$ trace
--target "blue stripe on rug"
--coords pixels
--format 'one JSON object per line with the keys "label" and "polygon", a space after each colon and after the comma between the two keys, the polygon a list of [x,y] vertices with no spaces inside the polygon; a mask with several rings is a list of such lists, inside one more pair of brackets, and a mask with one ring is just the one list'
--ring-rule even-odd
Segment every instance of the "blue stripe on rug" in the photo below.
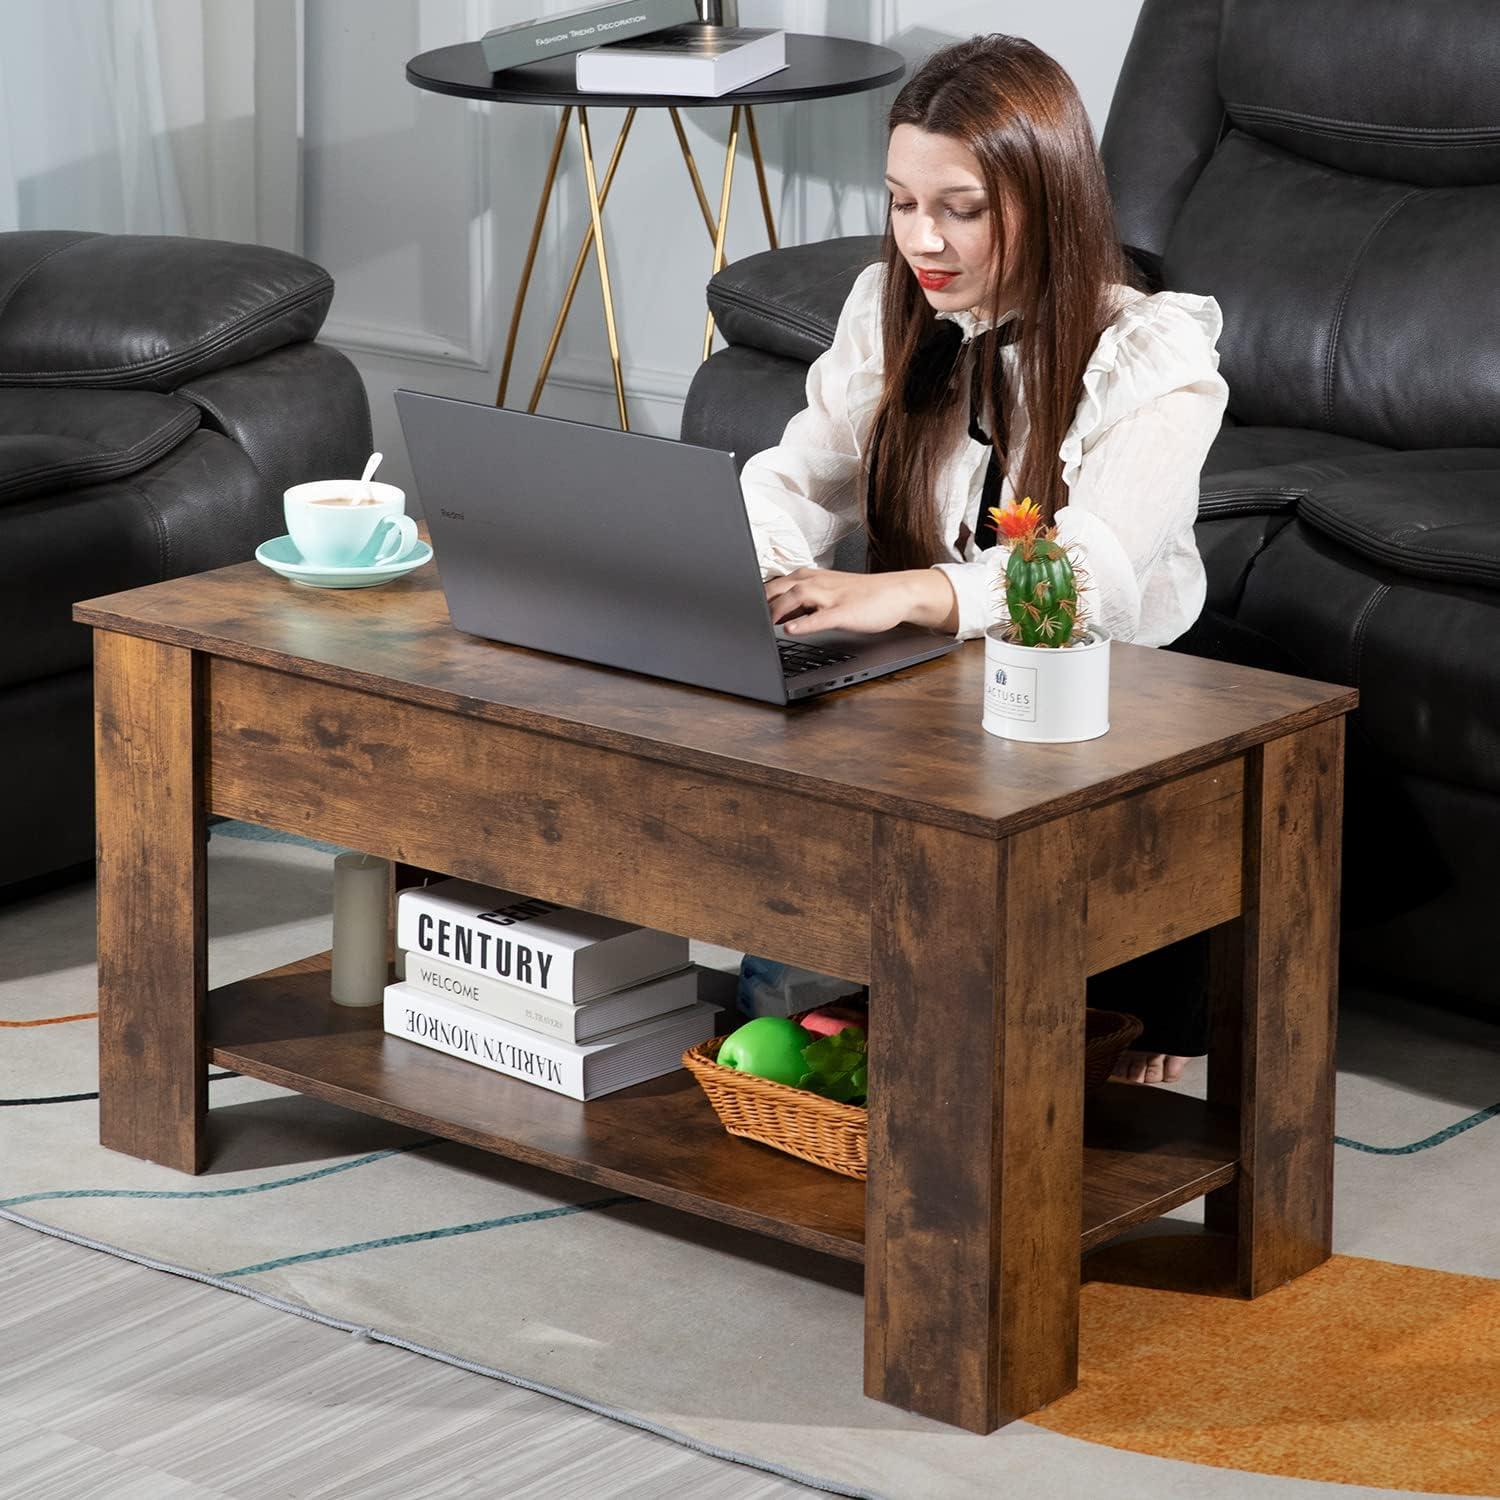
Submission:
{"label": "blue stripe on rug", "polygon": [[62,1190],[33,1193],[0,1200],[0,1207],[11,1207],[32,1202],[89,1198],[150,1199],[209,1199],[248,1195],[325,1178],[404,1153],[430,1148],[441,1143],[438,1139],[429,1139],[405,1146],[387,1149],[331,1166],[290,1177],[257,1184],[213,1190],[119,1190],[97,1189]]}
{"label": "blue stripe on rug", "polygon": [[333,854],[346,852],[346,847],[237,820],[231,820],[211,825],[210,837],[225,837],[253,841],[298,845]]}
{"label": "blue stripe on rug", "polygon": [[1403,1146],[1385,1147],[1371,1145],[1336,1135],[1334,1139],[1337,1145],[1371,1154],[1392,1155],[1407,1155],[1438,1145],[1487,1121],[1500,1115],[1500,1103],[1496,1103],[1426,1138]]}
{"label": "blue stripe on rug", "polygon": [[283,1257],[213,1274],[225,1278],[255,1274],[295,1264],[321,1260],[369,1250],[450,1237],[501,1227],[546,1220],[641,1201],[630,1195],[619,1195],[574,1205],[567,1205],[494,1219],[387,1237]]}

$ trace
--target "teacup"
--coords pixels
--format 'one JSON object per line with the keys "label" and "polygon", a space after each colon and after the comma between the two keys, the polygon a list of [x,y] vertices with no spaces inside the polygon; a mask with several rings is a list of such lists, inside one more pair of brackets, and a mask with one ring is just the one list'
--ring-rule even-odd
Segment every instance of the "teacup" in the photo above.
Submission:
{"label": "teacup", "polygon": [[284,510],[287,529],[302,558],[313,565],[332,567],[373,566],[393,561],[410,551],[418,540],[416,522],[404,515],[405,493],[395,485],[351,479],[308,482],[290,487],[284,493]]}

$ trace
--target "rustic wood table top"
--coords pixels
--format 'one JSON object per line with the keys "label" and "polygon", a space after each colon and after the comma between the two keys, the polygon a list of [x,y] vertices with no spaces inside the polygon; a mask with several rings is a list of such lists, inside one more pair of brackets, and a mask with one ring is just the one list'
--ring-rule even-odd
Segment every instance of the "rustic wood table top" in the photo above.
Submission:
{"label": "rustic wood table top", "polygon": [[1057,746],[1001,740],[980,728],[984,650],[979,640],[930,663],[786,708],[765,704],[463,635],[453,630],[435,567],[374,590],[321,590],[272,578],[259,564],[249,563],[78,603],[73,618],[96,628],[123,632],[484,719],[975,833],[1002,835],[1218,761],[1254,745],[1350,711],[1358,695],[1348,688],[1126,644],[1112,644],[1111,731],[1092,741]]}

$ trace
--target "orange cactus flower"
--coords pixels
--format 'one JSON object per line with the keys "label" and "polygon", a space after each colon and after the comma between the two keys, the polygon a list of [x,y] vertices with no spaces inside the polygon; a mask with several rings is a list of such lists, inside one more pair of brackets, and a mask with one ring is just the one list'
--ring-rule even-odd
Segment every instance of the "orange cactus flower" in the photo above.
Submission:
{"label": "orange cactus flower", "polygon": [[990,513],[994,520],[998,531],[1009,540],[1014,541],[1035,533],[1042,526],[1042,516],[1040,510],[1028,496],[1021,503],[1018,508],[1012,500],[999,508],[992,507]]}

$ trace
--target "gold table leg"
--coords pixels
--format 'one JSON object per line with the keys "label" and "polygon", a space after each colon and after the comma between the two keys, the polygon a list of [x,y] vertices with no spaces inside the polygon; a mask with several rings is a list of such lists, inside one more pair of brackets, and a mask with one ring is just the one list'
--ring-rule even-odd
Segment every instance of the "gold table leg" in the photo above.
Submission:
{"label": "gold table leg", "polygon": [[584,160],[594,239],[594,249],[600,275],[606,325],[621,431],[629,431],[618,341],[602,226],[600,201],[597,189],[586,107],[578,106],[579,134]]}
{"label": "gold table leg", "polygon": [[[622,430],[629,430],[612,293],[602,235],[602,215],[637,109],[629,108],[601,183],[597,183],[586,109],[579,107],[579,130],[590,202],[590,224],[582,239],[560,309],[555,320],[526,410],[536,412],[570,312],[591,245],[599,265],[613,378]],[[740,105],[732,110],[718,218],[714,219],[677,107],[668,109],[704,223],[714,247],[712,275],[727,265],[727,225],[735,159],[738,147]],[[496,402],[504,404],[518,330],[572,107],[566,107],[559,122],[511,320]],[[755,119],[750,106],[743,106],[770,248],[779,248]],[[711,351],[715,318],[708,313],[703,358]]]}
{"label": "gold table leg", "polygon": [[676,107],[671,107],[669,112],[711,244],[716,240],[716,225],[682,123],[679,111]]}
{"label": "gold table leg", "polygon": [[[535,412],[551,368],[562,333],[570,311],[594,235],[592,219],[578,251],[561,308],[555,320],[544,356],[527,408],[528,412]],[[628,112],[617,140],[599,194],[599,203],[601,210],[606,202],[636,111],[633,106]]]}
{"label": "gold table leg", "polygon": [[751,106],[745,105],[745,113],[752,153],[770,248],[774,250],[779,248],[769,195],[764,164],[760,148],[755,118]]}
{"label": "gold table leg", "polygon": [[515,298],[495,403],[498,408],[504,404],[520,321],[561,153],[566,137],[572,106],[567,106],[563,111],[553,145],[522,274]]}
{"label": "gold table leg", "polygon": [[[734,105],[732,112],[726,154],[712,270],[712,274],[717,274],[724,264],[724,251],[733,175],[739,131],[740,105]],[[702,358],[706,361],[711,351],[714,328],[714,316],[710,309],[706,321]]]}

